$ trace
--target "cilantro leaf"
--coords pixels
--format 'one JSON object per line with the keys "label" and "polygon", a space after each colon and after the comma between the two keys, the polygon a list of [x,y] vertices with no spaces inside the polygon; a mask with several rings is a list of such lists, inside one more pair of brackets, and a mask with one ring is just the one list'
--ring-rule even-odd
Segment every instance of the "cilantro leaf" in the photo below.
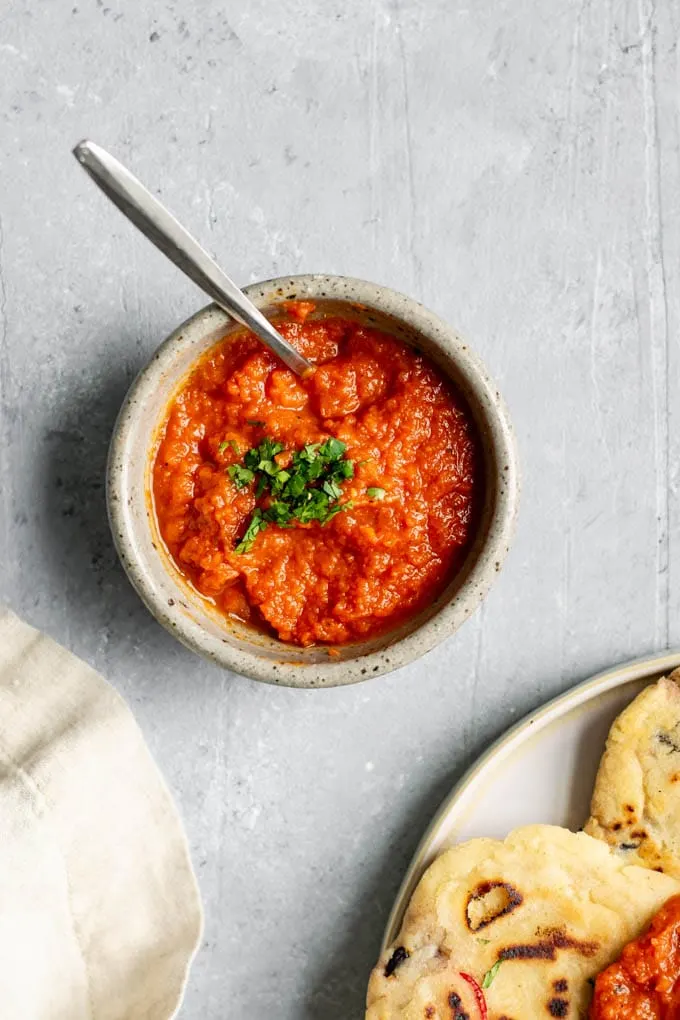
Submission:
{"label": "cilantro leaf", "polygon": [[250,469],[237,464],[232,464],[227,469],[227,473],[234,483],[236,487],[240,489],[251,483],[254,478],[254,472]]}
{"label": "cilantro leaf", "polygon": [[299,497],[305,491],[305,480],[302,474],[298,473],[291,475],[285,486],[286,495],[293,500]]}
{"label": "cilantro leaf", "polygon": [[366,490],[366,494],[370,499],[379,501],[384,499],[386,493],[384,489],[380,487],[368,487]]}
{"label": "cilantro leaf", "polygon": [[330,438],[323,444],[318,449],[319,456],[326,460],[331,461],[339,460],[343,455],[346,449],[346,444],[335,438]]}
{"label": "cilantro leaf", "polygon": [[306,495],[306,500],[301,506],[297,508],[296,517],[302,523],[308,523],[314,520],[322,521],[327,517],[329,506],[329,500],[327,495],[318,489],[308,489]]}
{"label": "cilantro leaf", "polygon": [[265,427],[266,423],[260,420],[246,419],[246,424],[253,427]]}
{"label": "cilantro leaf", "polygon": [[332,465],[332,474],[336,477],[344,479],[354,478],[354,464],[352,461],[344,459]]}
{"label": "cilantro leaf", "polygon": [[262,442],[258,448],[260,453],[261,459],[273,460],[275,456],[284,451],[284,444],[266,437]]}
{"label": "cilantro leaf", "polygon": [[286,525],[290,520],[292,515],[290,507],[285,502],[279,501],[274,501],[264,513],[264,516],[266,520],[276,523],[280,526]]}
{"label": "cilantro leaf", "polygon": [[[284,445],[269,438],[265,438],[258,447],[252,448],[246,452],[243,460],[246,467],[253,471],[262,470],[267,470],[267,473],[272,473],[279,467],[275,463],[274,459],[276,455],[284,450]],[[261,467],[264,463],[268,468]]]}
{"label": "cilantro leaf", "polygon": [[240,455],[240,450],[238,445],[235,440],[231,439],[229,440],[225,440],[220,443],[218,447],[218,451],[220,454],[224,452],[228,446],[232,449],[234,453],[238,456]]}
{"label": "cilantro leaf", "polygon": [[331,500],[338,500],[342,494],[342,489],[334,480],[330,479],[323,483],[322,490],[328,495]]}
{"label": "cilantro leaf", "polygon": [[290,473],[284,469],[277,469],[270,482],[272,494],[276,495],[280,494],[283,489],[290,478]]}
{"label": "cilantro leaf", "polygon": [[265,491],[267,486],[267,478],[263,473],[259,478],[256,491],[256,499],[261,498]]}
{"label": "cilantro leaf", "polygon": [[321,523],[324,525],[339,513],[353,508],[353,501],[349,500],[342,504],[336,504],[330,508],[325,518]]}
{"label": "cilantro leaf", "polygon": [[307,444],[297,455],[300,460],[304,460],[311,462],[316,459],[320,444],[316,443],[317,444]]}
{"label": "cilantro leaf", "polygon": [[248,552],[252,546],[258,533],[266,528],[267,524],[263,517],[262,511],[257,507],[253,512],[247,527],[242,539],[235,547],[235,551],[240,554]]}

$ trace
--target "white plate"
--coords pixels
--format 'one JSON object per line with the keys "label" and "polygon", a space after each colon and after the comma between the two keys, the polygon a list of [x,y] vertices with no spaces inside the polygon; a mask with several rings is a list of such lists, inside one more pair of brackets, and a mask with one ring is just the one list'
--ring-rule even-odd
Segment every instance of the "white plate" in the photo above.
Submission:
{"label": "white plate", "polygon": [[384,937],[383,950],[396,939],[406,907],[423,872],[442,850],[474,837],[484,836],[503,838],[516,827],[537,822],[556,824],[578,830],[588,817],[593,783],[608,731],[615,717],[645,685],[680,666],[680,651],[629,663],[601,673],[547,704],[512,728],[483,754],[458,783],[439,810],[425,834],[408,869],[389,918]]}

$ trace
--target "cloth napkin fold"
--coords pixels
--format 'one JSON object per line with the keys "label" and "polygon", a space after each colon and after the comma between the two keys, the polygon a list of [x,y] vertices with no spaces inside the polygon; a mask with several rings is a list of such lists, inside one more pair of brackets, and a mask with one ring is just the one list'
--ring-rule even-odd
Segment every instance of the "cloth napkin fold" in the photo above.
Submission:
{"label": "cloth napkin fold", "polygon": [[179,1008],[189,967],[201,937],[202,919],[199,895],[180,818],[132,714],[117,693],[90,667],[4,609],[0,613],[0,1020],[169,1020]]}

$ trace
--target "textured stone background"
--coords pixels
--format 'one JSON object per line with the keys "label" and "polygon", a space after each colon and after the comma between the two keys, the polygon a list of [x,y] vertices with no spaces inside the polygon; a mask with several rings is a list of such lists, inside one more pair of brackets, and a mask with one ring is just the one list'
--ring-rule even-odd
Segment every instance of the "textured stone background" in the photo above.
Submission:
{"label": "textured stone background", "polygon": [[[680,215],[678,3],[624,0],[185,0],[1,0],[0,5],[0,390],[0,597],[102,671],[129,700],[182,807],[205,900],[208,925],[182,1015],[187,1020],[344,1020],[361,1016],[365,981],[393,895],[423,827],[461,769],[514,719],[602,666],[680,643],[679,369]],[[168,201],[241,282],[303,271],[346,272],[415,294],[465,333],[496,375],[516,423],[525,474],[520,530],[505,571],[483,608],[456,637],[414,666],[361,687],[308,694],[269,688],[217,671],[185,651],[154,623],[127,583],[110,546],[102,485],[108,437],[127,384],[166,333],[204,301],[98,194],[69,153],[85,134],[111,148]]]}

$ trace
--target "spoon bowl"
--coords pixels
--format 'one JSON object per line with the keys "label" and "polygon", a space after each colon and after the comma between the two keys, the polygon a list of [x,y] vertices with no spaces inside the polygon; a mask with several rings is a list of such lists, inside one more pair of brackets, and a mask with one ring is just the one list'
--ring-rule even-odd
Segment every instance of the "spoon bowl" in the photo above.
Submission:
{"label": "spoon bowl", "polygon": [[118,418],[110,450],[107,485],[110,522],[119,555],[133,585],[156,618],[185,645],[223,667],[265,682],[296,687],[315,688],[359,682],[406,665],[455,632],[481,602],[501,569],[514,529],[519,487],[516,449],[507,411],[498,390],[469,346],[451,327],[412,299],[381,286],[350,278],[309,274],[249,285],[248,295],[272,321],[285,317],[286,301],[312,300],[323,317],[338,315],[387,332],[428,356],[455,384],[473,415],[482,445],[485,499],[473,542],[464,563],[443,592],[418,614],[379,636],[333,647],[293,645],[219,613],[183,579],[166,550],[156,522],[152,488],[153,465],[165,409],[201,357],[216,344],[238,336],[238,327],[216,306],[205,308],[177,329],[160,347],[131,388]]}

